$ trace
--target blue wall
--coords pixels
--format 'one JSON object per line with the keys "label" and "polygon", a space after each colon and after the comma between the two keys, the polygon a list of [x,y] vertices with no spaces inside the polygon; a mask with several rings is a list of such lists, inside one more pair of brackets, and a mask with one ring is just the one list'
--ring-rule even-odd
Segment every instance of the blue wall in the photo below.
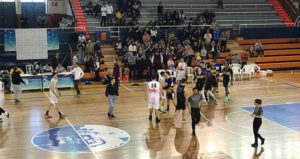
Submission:
{"label": "blue wall", "polygon": [[12,2],[0,2],[0,28],[15,28],[16,26],[16,17],[15,4],[14,2],[10,3]]}
{"label": "blue wall", "polygon": [[21,4],[22,10],[22,15],[23,15],[28,18],[28,28],[34,28],[38,27],[37,22],[37,17],[40,15],[45,14],[45,3],[29,3],[25,2],[27,3],[23,3]]}
{"label": "blue wall", "polygon": [[243,38],[246,39],[254,39],[273,38],[299,38],[300,36],[300,27],[278,27],[274,28],[243,28],[240,33]]}
{"label": "blue wall", "polygon": [[[61,56],[61,58],[67,57],[69,59],[71,58],[69,54],[70,52],[69,48],[69,44],[74,43],[72,42],[77,41],[78,33],[77,33],[73,31],[60,31],[59,34],[59,44],[60,42],[59,50],[55,51],[48,51],[48,59],[42,60],[34,60],[35,61],[39,61],[45,64],[46,63],[51,63],[51,59],[55,56],[56,52],[60,52]],[[33,62],[33,60],[23,60],[18,61],[16,58],[16,52],[5,52],[4,49],[4,30],[0,30],[0,70],[4,68],[10,68],[14,66],[19,66],[23,68],[27,64],[32,64]],[[69,66],[71,61],[70,60],[66,60],[63,64],[65,66]]]}

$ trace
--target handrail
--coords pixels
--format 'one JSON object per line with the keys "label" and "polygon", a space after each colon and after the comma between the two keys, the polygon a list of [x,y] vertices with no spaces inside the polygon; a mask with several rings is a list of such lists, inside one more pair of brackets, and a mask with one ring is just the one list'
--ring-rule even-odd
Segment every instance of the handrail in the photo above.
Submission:
{"label": "handrail", "polygon": [[249,24],[239,24],[239,35],[242,28],[248,28],[248,26],[265,26],[263,27],[272,26],[284,26],[292,24],[295,24],[293,23],[264,23],[266,24],[262,23],[253,23]]}
{"label": "handrail", "polygon": [[[243,12],[239,11],[235,12],[229,11],[231,12],[219,12],[217,11],[213,13],[218,14],[244,14],[259,13],[259,14],[266,13],[278,13],[275,11],[255,11],[249,12],[251,11]],[[196,12],[192,11],[192,12],[187,11],[183,13],[188,14],[198,14],[202,12]],[[141,13],[142,15],[151,14],[155,14],[157,13],[153,13],[145,12],[146,13]]]}
{"label": "handrail", "polygon": [[[217,4],[216,3],[208,4],[202,3],[204,4],[195,3],[197,4],[182,4],[176,3],[178,4],[171,4],[165,3],[163,4],[164,8],[166,6],[217,6]],[[271,4],[267,3],[269,4],[222,4],[225,6],[271,6]],[[144,4],[141,6],[154,6],[154,4]]]}

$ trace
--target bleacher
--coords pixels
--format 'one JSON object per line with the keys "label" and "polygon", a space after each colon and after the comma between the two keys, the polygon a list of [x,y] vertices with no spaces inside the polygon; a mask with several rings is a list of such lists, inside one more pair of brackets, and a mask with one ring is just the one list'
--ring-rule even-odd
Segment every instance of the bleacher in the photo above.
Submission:
{"label": "bleacher", "polygon": [[[281,39],[258,39],[242,40],[237,40],[237,43],[244,49],[245,53],[248,53],[249,51],[250,46],[255,44],[258,40],[263,44],[264,52],[264,57],[259,57],[251,58],[247,61],[251,61],[256,63],[263,69],[287,69],[300,68],[300,38],[283,38]],[[219,62],[223,62],[226,57],[231,53],[221,53]]]}
{"label": "bleacher", "polygon": [[[255,23],[257,24],[274,23],[278,24],[283,23],[281,19],[268,1],[260,0],[250,0],[246,1],[234,0],[224,0],[224,9],[217,9],[216,1],[206,0],[189,0],[185,1],[175,0],[161,0],[164,7],[164,11],[169,10],[169,11],[178,10],[183,10],[186,18],[185,23],[192,22],[192,19],[196,17],[198,13],[202,13],[205,9],[210,10],[215,10],[217,23],[221,25],[231,25],[237,29],[240,24],[251,24]],[[141,17],[139,20],[139,25],[144,25],[150,21],[153,21],[157,19],[157,15],[156,14],[158,1],[147,0],[143,0],[142,3],[141,13]]]}

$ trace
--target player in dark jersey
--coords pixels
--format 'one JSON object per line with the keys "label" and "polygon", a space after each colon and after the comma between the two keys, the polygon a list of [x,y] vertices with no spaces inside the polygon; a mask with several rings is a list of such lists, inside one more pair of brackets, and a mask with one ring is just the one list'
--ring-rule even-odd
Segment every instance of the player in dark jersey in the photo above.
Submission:
{"label": "player in dark jersey", "polygon": [[181,109],[182,111],[182,122],[186,122],[185,117],[186,101],[187,103],[186,98],[186,87],[185,85],[186,79],[182,79],[177,87],[176,92],[177,105],[176,108],[177,111],[176,111],[178,114]]}
{"label": "player in dark jersey", "polygon": [[174,82],[169,71],[167,71],[166,74],[166,81],[167,85],[164,88],[164,90],[166,90],[167,106],[166,112],[167,111],[169,111],[169,109],[170,102],[171,100],[173,104],[176,109],[176,106],[174,100],[174,89],[173,91],[174,86]]}
{"label": "player in dark jersey", "polygon": [[207,104],[207,102],[205,96],[203,86],[204,88],[205,82],[205,69],[201,68],[197,68],[195,73],[194,76],[194,81],[196,82],[195,89],[196,87],[198,91],[199,91],[203,98],[205,104]]}
{"label": "player in dark jersey", "polygon": [[229,87],[229,84],[230,82],[232,86],[233,84],[233,72],[231,68],[229,66],[228,62],[225,62],[225,66],[222,70],[223,81],[223,85],[225,89],[225,95],[224,102],[228,101],[230,99],[228,85]]}
{"label": "player in dark jersey", "polygon": [[214,78],[210,71],[207,71],[207,76],[205,86],[205,91],[208,103],[209,102],[214,102],[212,103],[217,104],[217,101],[214,95],[211,90],[212,90],[215,78],[214,80]]}

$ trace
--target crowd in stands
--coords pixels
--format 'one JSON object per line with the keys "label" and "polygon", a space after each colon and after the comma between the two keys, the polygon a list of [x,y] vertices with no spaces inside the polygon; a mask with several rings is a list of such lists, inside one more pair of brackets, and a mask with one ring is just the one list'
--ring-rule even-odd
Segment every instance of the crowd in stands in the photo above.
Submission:
{"label": "crowd in stands", "polygon": [[130,77],[135,79],[140,78],[150,78],[160,69],[175,69],[181,58],[186,62],[188,66],[197,65],[208,60],[218,61],[217,60],[221,51],[228,51],[226,45],[229,38],[229,33],[226,31],[221,32],[217,28],[208,27],[200,28],[189,25],[184,30],[184,36],[182,40],[179,39],[175,32],[171,31],[168,34],[167,38],[158,38],[157,33],[157,28],[153,26],[139,27],[130,27],[128,33],[127,39],[119,39],[116,43],[116,51],[120,57],[124,57],[123,60],[129,70]]}

